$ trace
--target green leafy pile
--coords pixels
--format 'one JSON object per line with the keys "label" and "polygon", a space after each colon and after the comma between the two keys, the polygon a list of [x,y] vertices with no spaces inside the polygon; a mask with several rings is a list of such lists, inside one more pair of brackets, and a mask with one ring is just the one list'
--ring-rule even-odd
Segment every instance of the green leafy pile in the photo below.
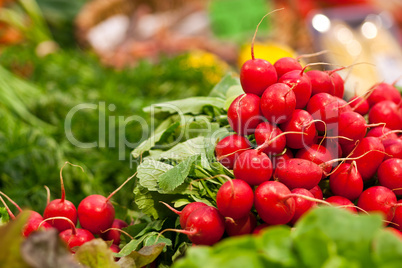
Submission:
{"label": "green leafy pile", "polygon": [[199,246],[189,248],[185,257],[177,261],[172,267],[176,268],[217,267],[221,268],[226,267],[308,267],[312,268],[353,267],[399,267],[402,262],[402,241],[388,230],[383,228],[383,223],[380,215],[356,215],[342,209],[330,207],[321,207],[311,211],[298,222],[294,228],[283,226],[269,227],[260,235],[251,235],[235,238],[227,238],[212,247]]}

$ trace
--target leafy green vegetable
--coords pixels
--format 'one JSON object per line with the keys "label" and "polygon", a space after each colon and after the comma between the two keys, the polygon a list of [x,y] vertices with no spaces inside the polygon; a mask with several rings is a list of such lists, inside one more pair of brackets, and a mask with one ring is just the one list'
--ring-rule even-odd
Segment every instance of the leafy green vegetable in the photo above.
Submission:
{"label": "leafy green vegetable", "polygon": [[117,268],[120,266],[114,262],[113,252],[109,248],[107,244],[103,239],[97,238],[85,243],[79,247],[74,256],[80,263],[88,267],[93,268],[101,267],[108,268]]}
{"label": "leafy green vegetable", "polygon": [[5,207],[0,207],[0,226],[6,224],[9,220],[9,215]]}
{"label": "leafy green vegetable", "polygon": [[160,243],[149,246],[146,246],[142,248],[138,251],[134,251],[132,252],[128,255],[121,258],[117,263],[120,267],[124,268],[135,267],[143,267],[153,262],[156,258],[162,251],[165,245],[164,243]]}

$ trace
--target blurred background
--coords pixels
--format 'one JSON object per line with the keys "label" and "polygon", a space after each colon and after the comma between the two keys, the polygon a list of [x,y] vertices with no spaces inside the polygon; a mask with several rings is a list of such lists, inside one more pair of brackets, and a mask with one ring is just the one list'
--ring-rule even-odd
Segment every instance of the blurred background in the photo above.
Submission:
{"label": "blurred background", "polygon": [[[324,55],[307,59],[304,63],[322,61],[334,64],[321,68],[333,69],[359,62],[365,63],[338,72],[346,79],[346,99],[356,92],[361,93],[377,82],[383,81],[400,84],[402,69],[401,35],[402,31],[402,1],[398,0],[213,0],[208,1],[194,0],[73,0],[0,0],[0,189],[21,205],[43,212],[46,200],[45,184],[51,189],[52,198],[60,198],[59,170],[65,161],[82,166],[86,172],[68,165],[63,172],[68,199],[77,205],[84,196],[95,193],[107,195],[135,172],[136,164],[130,162],[130,151],[143,139],[141,125],[135,122],[128,123],[110,119],[137,115],[149,122],[151,117],[142,111],[143,107],[154,103],[198,95],[206,95],[225,73],[238,71],[243,62],[250,58],[250,45],[257,24],[265,14],[275,9],[285,8],[268,16],[260,25],[255,44],[255,56],[274,63],[278,58],[328,50]],[[76,139],[83,142],[97,142],[97,146],[82,148],[74,146],[66,137],[64,126],[66,116],[72,108],[85,103],[95,104],[97,108],[80,111],[74,115],[71,131]],[[134,213],[132,183],[121,190],[113,199],[121,214]],[[119,144],[119,134],[133,145]],[[100,122],[106,123],[105,133],[100,135]]]}

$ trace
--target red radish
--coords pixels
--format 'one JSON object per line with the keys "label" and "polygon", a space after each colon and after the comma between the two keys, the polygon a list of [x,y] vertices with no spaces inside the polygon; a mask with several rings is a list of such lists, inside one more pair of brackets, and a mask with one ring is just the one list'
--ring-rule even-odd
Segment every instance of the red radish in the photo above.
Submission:
{"label": "red radish", "polygon": [[278,181],[286,185],[289,189],[300,188],[310,189],[318,185],[322,177],[323,169],[318,165],[311,161],[304,159],[294,158],[286,161],[284,167],[277,167],[273,176],[274,180]]}
{"label": "red radish", "polygon": [[384,186],[391,190],[396,194],[394,195],[402,195],[402,159],[396,158],[390,158],[390,159],[383,161],[379,167],[377,172],[380,185]]}
{"label": "red radish", "polygon": [[284,74],[278,81],[279,83],[283,83],[289,86],[293,91],[295,95],[296,99],[296,109],[300,109],[304,108],[307,104],[310,98],[312,91],[311,82],[309,76],[308,76],[302,71],[294,70],[296,71],[291,71]]}
{"label": "red radish", "polygon": [[393,85],[385,83],[380,83],[373,89],[367,100],[371,108],[373,106],[377,103],[385,100],[389,100],[393,102],[398,105],[401,101],[402,100],[401,95],[399,92]]}
{"label": "red radish", "polygon": [[369,111],[370,106],[369,105],[366,99],[363,98],[359,96],[355,96],[350,99],[349,104],[353,111],[354,111],[362,115],[362,116],[366,115]]}
{"label": "red radish", "polygon": [[286,162],[286,160],[288,160],[294,157],[292,151],[288,149],[285,149],[285,152],[281,154],[278,155],[274,155],[270,157],[273,167],[273,172],[274,172],[277,166],[284,166]]}
{"label": "red radish", "polygon": [[254,43],[258,28],[262,21],[268,14],[261,19],[261,20],[258,24],[255,31],[252,41],[251,46],[251,59],[246,61],[242,66],[240,70],[240,81],[243,89],[245,93],[251,93],[256,95],[261,96],[265,89],[269,86],[277,82],[277,74],[274,66],[269,62],[263,59],[255,59],[254,54]]}
{"label": "red radish", "polygon": [[355,160],[356,162],[357,168],[364,182],[365,181],[370,180],[375,173],[382,162],[384,158],[384,154],[385,150],[383,145],[380,139],[375,137],[365,137],[359,143],[351,156],[353,158],[359,158]]}
{"label": "red radish", "polygon": [[368,212],[380,212],[383,216],[386,221],[391,221],[394,217],[397,201],[397,199],[393,191],[385,187],[381,186],[374,186],[365,190],[360,196],[358,200],[358,206],[364,210]]}
{"label": "red radish", "polygon": [[[313,162],[318,165],[322,164],[322,163],[330,161],[333,157],[331,153],[327,150],[325,146],[316,144],[313,144],[309,146],[301,149],[296,153],[295,158],[299,158],[308,160]],[[325,178],[324,172],[325,173],[330,173],[332,168],[331,165],[326,165],[323,174],[323,178]]]}
{"label": "red radish", "polygon": [[[327,126],[331,124],[337,126],[339,114],[339,105],[336,101],[335,97],[327,93],[319,93],[313,96],[312,96],[307,105],[307,110],[315,120],[321,120],[325,122],[325,125],[321,122],[316,122],[316,127],[318,131],[323,132],[325,131]],[[330,126],[331,129],[334,126]]]}
{"label": "red radish", "polygon": [[295,109],[296,105],[296,97],[294,93],[290,87],[283,83],[275,83],[267,88],[264,92],[261,98],[260,105],[261,111],[265,118],[270,122],[276,124],[280,124],[288,121],[291,117]]}
{"label": "red radish", "polygon": [[290,57],[282,57],[275,62],[273,66],[274,66],[279,80],[284,74],[285,74],[291,71],[295,71],[296,70],[300,72],[303,69],[301,65],[297,59]]}
{"label": "red radish", "polygon": [[78,207],[78,216],[81,227],[89,231],[94,234],[101,234],[105,230],[111,227],[115,218],[115,210],[110,200],[114,194],[118,191],[136,175],[136,173],[130,177],[120,186],[107,197],[100,195],[92,195],[88,196],[81,201]]}
{"label": "red radish", "polygon": [[121,232],[117,230],[121,229],[120,230],[128,226],[128,224],[124,221],[120,219],[115,219],[111,227],[111,230],[101,234],[102,239],[103,239],[106,241],[113,241],[113,244],[119,245],[120,243],[121,237],[120,239]]}
{"label": "red radish", "polygon": [[312,194],[313,194],[314,198],[321,200],[323,200],[323,193],[319,185],[316,185],[316,186],[309,190]]}
{"label": "red radish", "polygon": [[361,176],[356,167],[356,162],[352,162],[352,164],[347,163],[343,163],[339,165],[334,173],[330,175],[329,182],[331,190],[335,195],[344,197],[352,201],[359,197],[363,190],[363,181]]}
{"label": "red radish", "polygon": [[368,131],[366,136],[369,137],[377,137],[383,139],[381,140],[388,139],[396,139],[398,138],[397,134],[387,127],[385,126],[378,126],[373,128]]}
{"label": "red radish", "polygon": [[[37,231],[40,228],[45,229],[49,229],[53,227],[49,224],[45,222],[44,224],[40,225],[43,220],[43,218],[39,213],[34,211],[28,210],[29,215],[27,221],[24,226],[22,230],[22,233],[24,237],[28,237],[33,231]],[[3,204],[7,211],[11,219],[14,220],[16,218],[7,205],[1,196],[0,195],[0,200]],[[12,199],[2,192],[0,190],[0,194],[7,198],[18,210],[21,214],[22,210]]]}
{"label": "red radish", "polygon": [[262,231],[271,226],[271,225],[267,223],[263,223],[261,224],[256,227],[255,228],[252,232],[253,235],[258,235],[262,233]]}
{"label": "red radish", "polygon": [[[299,219],[299,218],[312,208],[316,206],[317,203],[315,202],[302,197],[297,196],[293,196],[293,198],[295,202],[295,213],[293,217],[290,222],[290,223],[294,225]],[[292,194],[303,195],[307,197],[314,198],[313,194],[309,191],[307,189],[301,188],[296,188],[291,191]]]}
{"label": "red radish", "polygon": [[334,71],[329,71],[328,74],[330,77],[333,83],[334,87],[334,91],[333,95],[340,98],[343,98],[344,92],[344,81],[342,77],[336,72],[338,70],[332,70]]}
{"label": "red radish", "polygon": [[[76,225],[77,223],[77,210],[74,204],[65,198],[65,191],[62,173],[63,168],[68,164],[74,166],[78,166],[73,164],[66,162],[60,170],[61,195],[61,198],[53,200],[46,206],[43,217],[45,219],[57,217],[65,217],[69,219]],[[49,222],[52,226],[56,228],[60,232],[70,228],[70,223],[64,220],[56,219]]]}
{"label": "red radish", "polygon": [[402,140],[400,139],[386,139],[381,141],[383,143],[386,155],[385,154],[384,160],[386,160],[392,158],[401,158],[402,160]]}
{"label": "red radish", "polygon": [[392,130],[402,129],[402,118],[400,113],[400,109],[399,105],[398,105],[393,102],[389,100],[385,100],[380,102],[379,102],[372,106],[369,112],[369,123],[372,124],[381,123],[385,123],[386,127]]}
{"label": "red radish", "polygon": [[275,181],[267,181],[258,186],[255,192],[255,198],[254,202],[256,210],[263,221],[269,224],[275,225],[276,224],[285,224],[289,222],[293,218],[295,211],[295,202],[293,198],[288,196],[292,193],[283,183]]}
{"label": "red radish", "polygon": [[119,253],[120,251],[120,249],[118,245],[114,244],[113,243],[110,247],[111,251],[115,253]]}
{"label": "red radish", "polygon": [[235,99],[231,104],[228,110],[227,114],[229,123],[233,130],[237,133],[241,135],[248,135],[252,134],[257,126],[262,120],[262,115],[260,111],[260,99],[257,95],[251,94],[242,94]]}
{"label": "red radish", "polygon": [[310,77],[312,88],[312,96],[319,93],[324,92],[334,96],[335,91],[335,88],[332,80],[330,76],[326,72],[317,70],[311,70],[305,73]]}
{"label": "red radish", "polygon": [[188,217],[185,230],[166,229],[162,232],[169,231],[175,231],[181,233],[186,234],[191,242],[197,245],[213,245],[221,239],[225,231],[224,218],[215,207],[205,206],[197,209],[192,212]]}
{"label": "red radish", "polygon": [[240,179],[234,179],[226,182],[220,187],[217,193],[216,197],[216,201],[217,207],[220,213],[225,217],[229,217],[235,220],[246,217],[249,213],[253,205],[254,196],[253,191],[249,184],[244,181]]}
{"label": "red radish", "polygon": [[246,216],[242,218],[236,220],[230,219],[226,219],[225,222],[225,229],[226,233],[230,236],[238,236],[242,235],[249,234],[254,230],[257,224],[257,222],[256,218],[253,213],[249,212],[250,213]]}
{"label": "red radish", "polygon": [[341,137],[318,137],[317,135],[316,139],[315,144],[320,144],[324,145],[327,150],[329,151],[332,156],[333,159],[338,158],[342,156],[342,149],[338,141],[338,139],[343,138]]}
{"label": "red radish", "polygon": [[332,196],[324,200],[332,205],[343,208],[353,213],[357,213],[357,211],[354,204],[348,199],[344,197],[340,196]]}
{"label": "red radish", "polygon": [[270,179],[272,175],[273,170],[271,161],[267,155],[254,149],[250,149],[240,154],[235,163],[233,171],[236,178],[244,181],[251,185],[258,185]]}
{"label": "red radish", "polygon": [[[70,251],[74,252],[74,248],[83,245],[83,244],[92,240],[95,239],[95,238],[92,233],[87,230],[79,228],[76,228],[74,223],[69,219],[65,217],[54,217],[60,220],[64,220],[70,224],[70,229],[67,229],[59,233],[60,238],[65,242],[70,250]],[[49,218],[44,220],[45,221],[53,220],[53,218]]]}
{"label": "red radish", "polygon": [[159,202],[163,204],[166,206],[172,211],[178,215],[179,215],[180,224],[182,229],[185,229],[188,217],[193,211],[201,207],[204,207],[209,206],[202,202],[193,202],[188,204],[180,211],[177,210],[168,205],[167,203],[161,201]]}
{"label": "red radish", "polygon": [[395,212],[394,219],[393,217],[392,222],[396,224],[396,226],[395,227],[400,230],[402,230],[402,206],[399,204],[402,204],[402,200],[398,200],[397,203],[398,206],[396,207]]}
{"label": "red radish", "polygon": [[367,129],[367,125],[364,117],[359,114],[355,112],[344,112],[339,115],[338,132],[339,136],[342,136],[350,139],[354,141],[351,141],[343,139],[339,139],[339,144],[354,144],[357,140],[361,140],[366,134]]}
{"label": "red radish", "polygon": [[255,131],[255,138],[257,145],[270,144],[263,148],[263,152],[267,154],[267,155],[274,154],[280,154],[284,149],[286,145],[286,137],[283,135],[277,138],[276,137],[283,133],[279,128],[272,124],[268,122],[261,122],[257,127]]}
{"label": "red radish", "polygon": [[296,109],[293,113],[289,121],[283,123],[280,127],[283,132],[301,132],[304,134],[288,134],[286,137],[288,147],[294,149],[299,149],[303,148],[312,144],[316,135],[316,130],[312,117],[308,112],[304,110]]}
{"label": "red radish", "polygon": [[224,166],[229,169],[233,169],[234,163],[237,157],[245,150],[250,148],[250,143],[248,139],[242,136],[236,134],[232,134],[224,138],[218,142],[215,148],[215,152],[217,160]]}

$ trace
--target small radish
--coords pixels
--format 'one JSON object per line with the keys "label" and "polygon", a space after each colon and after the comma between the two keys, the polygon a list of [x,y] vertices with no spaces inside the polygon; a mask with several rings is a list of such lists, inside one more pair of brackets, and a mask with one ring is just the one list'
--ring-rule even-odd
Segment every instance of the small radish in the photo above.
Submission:
{"label": "small radish", "polygon": [[308,112],[304,110],[296,109],[293,113],[290,120],[280,125],[281,130],[284,132],[300,132],[303,134],[288,134],[286,137],[287,142],[287,146],[292,149],[300,149],[313,144],[316,134],[316,130],[314,122],[312,116]]}
{"label": "small radish", "polygon": [[201,207],[204,207],[209,206],[202,202],[193,202],[188,204],[180,211],[177,210],[168,205],[167,203],[161,201],[159,202],[163,204],[166,206],[172,211],[178,215],[179,215],[179,219],[181,228],[184,229],[186,228],[186,225],[188,217],[193,211]]}
{"label": "small radish", "polygon": [[342,149],[338,141],[338,139],[343,138],[341,137],[327,137],[321,137],[317,136],[316,139],[315,144],[322,144],[330,153],[334,159],[342,156]]}
{"label": "small radish", "polygon": [[255,227],[255,228],[252,232],[253,235],[257,235],[261,234],[264,229],[265,231],[267,227],[268,229],[271,225],[267,223],[263,223],[259,225]]}
{"label": "small radish", "polygon": [[102,239],[106,241],[113,241],[113,244],[119,245],[120,243],[121,237],[120,239],[121,232],[117,230],[120,230],[128,226],[128,224],[124,221],[120,219],[115,219],[111,227],[111,230],[107,231],[106,232],[101,234]]}
{"label": "small radish", "polygon": [[242,235],[249,234],[254,230],[257,224],[257,222],[256,218],[252,212],[248,212],[250,213],[246,216],[242,218],[236,220],[230,219],[225,219],[225,230],[229,237],[230,236],[238,236]]}
{"label": "small radish", "polygon": [[256,59],[254,56],[254,43],[257,32],[259,26],[263,20],[268,14],[266,14],[257,25],[252,41],[251,46],[251,59],[246,61],[242,66],[240,70],[240,81],[243,89],[245,93],[251,93],[256,95],[261,96],[266,88],[271,85],[277,82],[277,74],[274,66],[269,62],[263,59]]}
{"label": "small radish", "polygon": [[74,223],[69,219],[65,217],[53,217],[55,218],[50,218],[43,220],[46,221],[55,220],[56,218],[59,220],[63,220],[69,223],[70,225],[70,229],[67,229],[59,233],[60,238],[65,242],[70,250],[70,251],[74,252],[74,248],[83,245],[83,244],[92,240],[95,239],[95,238],[92,233],[87,230],[79,228],[76,228]]}
{"label": "small radish", "polygon": [[259,185],[264,182],[269,180],[271,178],[273,170],[271,161],[268,156],[264,153],[254,149],[250,149],[240,154],[235,163],[233,171],[236,178],[242,180],[246,182],[250,185]]}
{"label": "small radish", "polygon": [[397,201],[397,199],[393,191],[385,187],[381,186],[373,186],[363,191],[358,200],[358,206],[364,210],[368,212],[380,212],[383,216],[386,221],[391,221],[394,217]]}
{"label": "small radish", "polygon": [[381,83],[377,85],[376,85],[369,96],[368,96],[367,100],[370,106],[371,107],[375,105],[377,103],[385,100],[389,100],[393,102],[398,105],[401,101],[402,100],[401,95],[397,89],[392,85],[387,83]]}
{"label": "small radish", "polygon": [[278,127],[268,122],[261,122],[257,127],[255,131],[255,139],[258,146],[262,145],[265,143],[269,143],[269,145],[268,145],[263,148],[263,152],[267,154],[267,155],[276,154],[280,154],[284,149],[286,145],[286,137],[283,135],[277,138],[276,137],[283,133]]}
{"label": "small radish", "polygon": [[257,95],[251,94],[242,94],[235,99],[231,104],[228,110],[227,115],[229,123],[233,130],[240,135],[248,135],[253,134],[256,127],[262,120],[262,115],[260,111],[260,99]]}
{"label": "small radish", "polygon": [[286,161],[284,167],[277,167],[273,176],[274,180],[281,182],[285,185],[290,189],[300,188],[311,189],[318,185],[323,175],[323,169],[318,165],[311,161],[304,159],[297,158],[293,158]]}
{"label": "small radish", "polygon": [[389,139],[396,139],[398,138],[397,134],[387,127],[385,126],[379,126],[372,128],[368,131],[366,136],[369,137],[377,137],[382,139],[380,140]]}
{"label": "small radish", "polygon": [[399,204],[402,204],[402,200],[398,200],[397,203],[398,205],[395,210],[395,214],[393,220],[392,218],[392,222],[396,224],[395,228],[402,230],[402,206]]}
{"label": "small radish", "polygon": [[130,177],[120,186],[107,197],[100,195],[96,195],[96,194],[88,196],[81,201],[77,209],[79,221],[81,225],[81,227],[89,231],[94,234],[101,234],[105,230],[111,227],[115,218],[115,210],[110,200],[114,194],[118,191],[136,175],[136,173]]}
{"label": "small radish", "polygon": [[310,77],[312,88],[312,96],[319,93],[323,92],[327,93],[331,95],[334,95],[335,91],[335,87],[333,82],[331,78],[328,74],[327,72],[316,70],[311,70],[305,73]]}
{"label": "small radish", "polygon": [[197,245],[212,245],[218,242],[222,237],[225,231],[225,227],[224,218],[219,212],[216,208],[208,206],[204,206],[197,209],[190,213],[187,219],[186,227],[184,230],[170,229],[165,229],[161,234],[166,231],[174,231],[180,233],[186,234],[191,242]]}
{"label": "small radish", "polygon": [[[331,160],[333,157],[329,150],[327,150],[325,146],[316,144],[313,144],[309,146],[301,149],[296,153],[295,158],[299,158],[308,160],[313,162],[318,165]],[[324,173],[330,173],[332,168],[331,165],[326,165],[325,168],[323,175],[323,179],[325,177]]]}
{"label": "small radish", "polygon": [[301,65],[297,59],[290,57],[283,57],[279,59],[273,64],[273,65],[276,71],[278,78],[278,79],[282,77],[285,74],[291,71],[295,71],[296,70],[300,72],[303,69]]}
{"label": "small radish", "polygon": [[[74,204],[65,198],[65,191],[62,173],[63,168],[68,164],[73,166],[77,166],[65,161],[65,163],[60,170],[61,195],[61,198],[53,200],[47,204],[46,208],[45,208],[43,217],[45,219],[57,217],[65,217],[69,219],[76,225],[77,223],[77,210]],[[58,219],[48,222],[60,232],[70,228],[69,222],[62,220]]]}
{"label": "small radish", "polygon": [[402,160],[402,140],[397,138],[398,139],[388,139],[382,140],[383,146],[384,144],[384,149],[386,154],[384,158],[384,161],[393,157],[394,158],[401,158]]}
{"label": "small radish", "polygon": [[292,151],[288,149],[285,149],[285,152],[278,155],[274,155],[270,157],[272,164],[273,168],[273,172],[274,172],[277,166],[281,166],[283,168],[286,163],[286,161],[294,157]]}
{"label": "small radish", "polygon": [[[295,202],[295,213],[293,217],[290,222],[290,223],[294,225],[300,218],[303,215],[308,211],[313,208],[318,204],[315,202],[299,196],[293,196],[293,198]],[[308,190],[303,188],[296,188],[291,191],[292,194],[302,195],[314,199],[314,197],[312,193]]]}
{"label": "small radish", "polygon": [[308,76],[302,71],[294,70],[296,71],[291,71],[284,74],[278,81],[279,83],[283,83],[292,88],[296,98],[296,109],[303,109],[307,104],[310,98],[312,91],[311,82],[309,76]]}
{"label": "small radish", "polygon": [[338,70],[334,70],[327,72],[331,79],[333,83],[334,87],[334,91],[333,95],[340,98],[343,98],[344,92],[344,81],[342,77],[336,72]]}
{"label": "small radish", "polygon": [[249,184],[244,181],[240,179],[234,179],[226,182],[220,187],[217,193],[216,197],[216,201],[217,207],[220,213],[225,217],[229,217],[235,220],[246,217],[249,213],[253,205],[254,196],[253,191]]}
{"label": "small radish", "polygon": [[384,186],[391,190],[396,194],[394,195],[402,195],[402,159],[396,158],[390,158],[390,159],[383,161],[379,167],[377,172],[380,185]]}
{"label": "small radish", "polygon": [[242,136],[236,134],[232,134],[224,138],[218,142],[215,148],[215,152],[217,160],[224,166],[229,169],[233,169],[234,163],[237,157],[245,150],[249,149],[251,145],[248,139]]}
{"label": "small radish", "polygon": [[321,200],[323,200],[323,194],[322,190],[319,185],[316,185],[316,186],[309,190],[312,194],[313,194],[314,198]]}
{"label": "small radish", "polygon": [[275,83],[267,88],[262,95],[260,103],[261,112],[268,121],[274,124],[280,124],[288,121],[291,117],[295,109],[296,105],[296,97],[294,93],[290,87],[283,83]]}
{"label": "small radish", "polygon": [[334,173],[330,175],[329,182],[331,190],[335,195],[344,197],[352,201],[359,197],[363,190],[363,179],[358,171],[356,166],[356,162],[352,162],[352,164],[347,163],[343,163],[339,165]]}
{"label": "small radish", "polygon": [[359,114],[355,112],[346,112],[339,115],[338,131],[338,135],[351,139],[353,141],[343,139],[339,139],[339,144],[354,144],[357,140],[361,140],[366,134],[367,129],[367,125],[364,117]]}
{"label": "small radish", "polygon": [[110,250],[115,253],[119,253],[120,251],[120,249],[118,245],[114,244],[113,243],[110,247]]}
{"label": "small radish", "polygon": [[369,111],[370,106],[369,105],[366,99],[363,98],[359,96],[354,96],[349,100],[349,104],[353,111],[354,111],[362,115],[362,116],[366,115]]}
{"label": "small radish", "polygon": [[393,102],[389,100],[386,100],[379,102],[372,106],[369,112],[369,123],[372,124],[380,123],[384,123],[389,129],[394,130],[402,129],[402,118],[400,113],[400,109],[399,105],[398,105]]}
{"label": "small radish", "polygon": [[329,203],[331,203],[330,204],[347,210],[355,214],[357,214],[357,211],[354,204],[348,199],[344,197],[340,196],[332,196],[324,200]]}
{"label": "small radish", "polygon": [[274,225],[279,224],[285,224],[289,222],[293,218],[295,211],[295,202],[293,198],[288,196],[292,193],[283,183],[275,181],[268,181],[259,185],[255,191],[255,199],[254,203],[258,214],[264,222]]}

